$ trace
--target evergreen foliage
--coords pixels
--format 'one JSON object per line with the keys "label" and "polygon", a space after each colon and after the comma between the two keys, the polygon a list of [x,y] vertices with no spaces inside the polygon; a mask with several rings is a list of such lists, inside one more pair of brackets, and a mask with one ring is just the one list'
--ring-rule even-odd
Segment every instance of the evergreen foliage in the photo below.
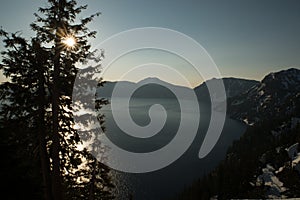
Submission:
{"label": "evergreen foliage", "polygon": [[[77,6],[76,0],[49,0],[46,8],[39,8],[39,14],[35,14],[36,21],[30,25],[35,34],[31,39],[27,40],[22,37],[20,33],[9,34],[2,29],[0,33],[6,48],[2,53],[2,60],[0,68],[10,80],[0,85],[1,95],[0,127],[1,131],[1,149],[7,161],[2,167],[1,174],[7,187],[13,187],[23,192],[7,195],[13,198],[43,199],[91,199],[113,199],[112,191],[113,185],[108,168],[94,158],[87,149],[79,150],[78,147],[81,143],[78,133],[74,128],[74,122],[72,114],[72,95],[73,85],[77,72],[76,64],[85,62],[88,57],[92,54],[88,40],[96,35],[96,31],[90,31],[87,26],[99,13],[81,19],[77,16],[88,6]],[[75,46],[67,46],[63,41],[69,37],[75,38]],[[99,123],[103,127],[105,116],[99,115]],[[99,108],[106,103],[105,99],[96,102]]]}

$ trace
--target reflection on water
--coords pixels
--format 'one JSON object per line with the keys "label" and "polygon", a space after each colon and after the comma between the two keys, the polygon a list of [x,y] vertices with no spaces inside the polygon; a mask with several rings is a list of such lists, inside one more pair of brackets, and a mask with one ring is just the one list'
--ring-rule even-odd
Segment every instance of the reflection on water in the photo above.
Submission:
{"label": "reflection on water", "polygon": [[[209,124],[210,116],[210,106],[207,104],[200,104],[200,119],[198,133],[193,143],[183,156],[170,165],[160,170],[154,172],[139,174],[134,174],[119,172],[112,170],[112,174],[116,180],[117,188],[117,192],[118,199],[129,199],[130,195],[135,199],[151,200],[154,199],[165,199],[173,196],[182,191],[184,187],[189,185],[194,181],[210,171],[224,158],[228,147],[232,142],[240,137],[245,130],[245,126],[239,122],[226,118],[225,125],[221,137],[216,145],[209,155],[202,159],[197,158],[204,137]],[[160,104],[167,110],[167,118],[166,123],[162,130],[154,136],[146,139],[138,138],[134,138],[126,134],[118,127],[113,119],[109,104],[101,110],[106,116],[106,122],[105,124],[107,129],[106,134],[112,142],[125,149],[134,152],[147,152],[156,150],[161,148],[170,142],[175,135],[179,126],[180,118],[180,108],[177,99],[131,99],[130,104],[130,114],[135,123],[141,126],[147,125],[150,121],[148,113],[150,106],[154,104]],[[185,117],[192,117],[196,114],[192,106],[184,114]],[[186,105],[189,105],[189,101],[185,100]],[[122,113],[122,110],[117,111]]]}

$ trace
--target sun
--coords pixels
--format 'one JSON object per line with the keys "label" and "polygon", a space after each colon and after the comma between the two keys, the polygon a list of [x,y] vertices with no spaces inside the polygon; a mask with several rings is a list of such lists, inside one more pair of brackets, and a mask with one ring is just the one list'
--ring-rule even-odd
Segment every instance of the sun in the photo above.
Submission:
{"label": "sun", "polygon": [[65,40],[61,41],[68,47],[71,48],[75,46],[76,44],[76,40],[73,36],[69,36],[63,39]]}

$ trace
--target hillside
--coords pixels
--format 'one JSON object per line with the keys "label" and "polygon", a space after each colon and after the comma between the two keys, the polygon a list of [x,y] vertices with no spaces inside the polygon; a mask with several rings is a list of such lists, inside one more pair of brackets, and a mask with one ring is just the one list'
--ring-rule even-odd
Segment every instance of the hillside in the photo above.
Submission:
{"label": "hillside", "polygon": [[250,80],[237,78],[227,78],[217,79],[213,78],[194,88],[194,90],[200,100],[204,100],[208,101],[210,97],[207,87],[207,83],[218,82],[223,81],[223,82],[225,89],[225,94],[223,93],[211,94],[212,96],[216,96],[218,100],[218,97],[226,95],[227,98],[231,98],[243,94],[258,84],[259,84],[259,82],[254,80]]}
{"label": "hillside", "polygon": [[247,129],[244,135],[229,148],[225,160],[219,164],[217,168],[202,179],[197,181],[183,192],[175,199],[208,199],[212,198],[219,199],[246,198],[262,199],[267,198],[291,198],[300,197],[300,151],[299,147],[300,139],[300,70],[294,68],[278,72],[269,74],[258,84],[245,93],[229,99],[229,114],[234,118],[242,120],[251,125]]}
{"label": "hillside", "polygon": [[252,124],[268,118],[280,118],[281,116],[285,116],[294,114],[299,113],[300,91],[300,70],[292,68],[290,69],[268,74],[259,84],[252,88],[246,93],[240,95],[233,98],[229,99],[228,104],[228,111],[230,115],[234,118],[241,120],[249,124]]}

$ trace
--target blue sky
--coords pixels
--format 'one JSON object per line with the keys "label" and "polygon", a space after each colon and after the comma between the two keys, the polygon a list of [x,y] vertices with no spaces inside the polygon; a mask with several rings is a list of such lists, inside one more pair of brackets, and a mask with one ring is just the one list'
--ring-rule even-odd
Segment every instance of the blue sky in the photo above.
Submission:
{"label": "blue sky", "polygon": [[[223,76],[227,77],[229,76],[260,80],[263,76],[272,71],[277,71],[281,69],[292,67],[300,68],[300,1],[296,0],[225,0],[208,0],[204,1],[198,0],[157,0],[145,1],[137,0],[81,0],[80,3],[89,5],[89,9],[82,14],[88,14],[100,11],[103,14],[92,23],[91,28],[98,31],[97,38],[91,41],[92,45],[96,46],[107,38],[122,31],[134,28],[143,27],[162,27],[172,29],[183,33],[193,38],[204,47],[214,60]],[[0,24],[6,31],[22,31],[24,36],[30,37],[32,33],[28,25],[34,20],[33,13],[38,9],[36,7],[46,5],[45,1],[21,0],[2,0],[0,10]],[[135,59],[137,55],[142,58],[140,54],[128,56],[132,59]],[[195,85],[203,81],[199,79],[199,82],[194,80],[193,84]],[[144,57],[147,57],[149,52],[145,51]],[[156,53],[151,53],[151,56],[156,55]],[[2,42],[0,48],[3,49]]]}

